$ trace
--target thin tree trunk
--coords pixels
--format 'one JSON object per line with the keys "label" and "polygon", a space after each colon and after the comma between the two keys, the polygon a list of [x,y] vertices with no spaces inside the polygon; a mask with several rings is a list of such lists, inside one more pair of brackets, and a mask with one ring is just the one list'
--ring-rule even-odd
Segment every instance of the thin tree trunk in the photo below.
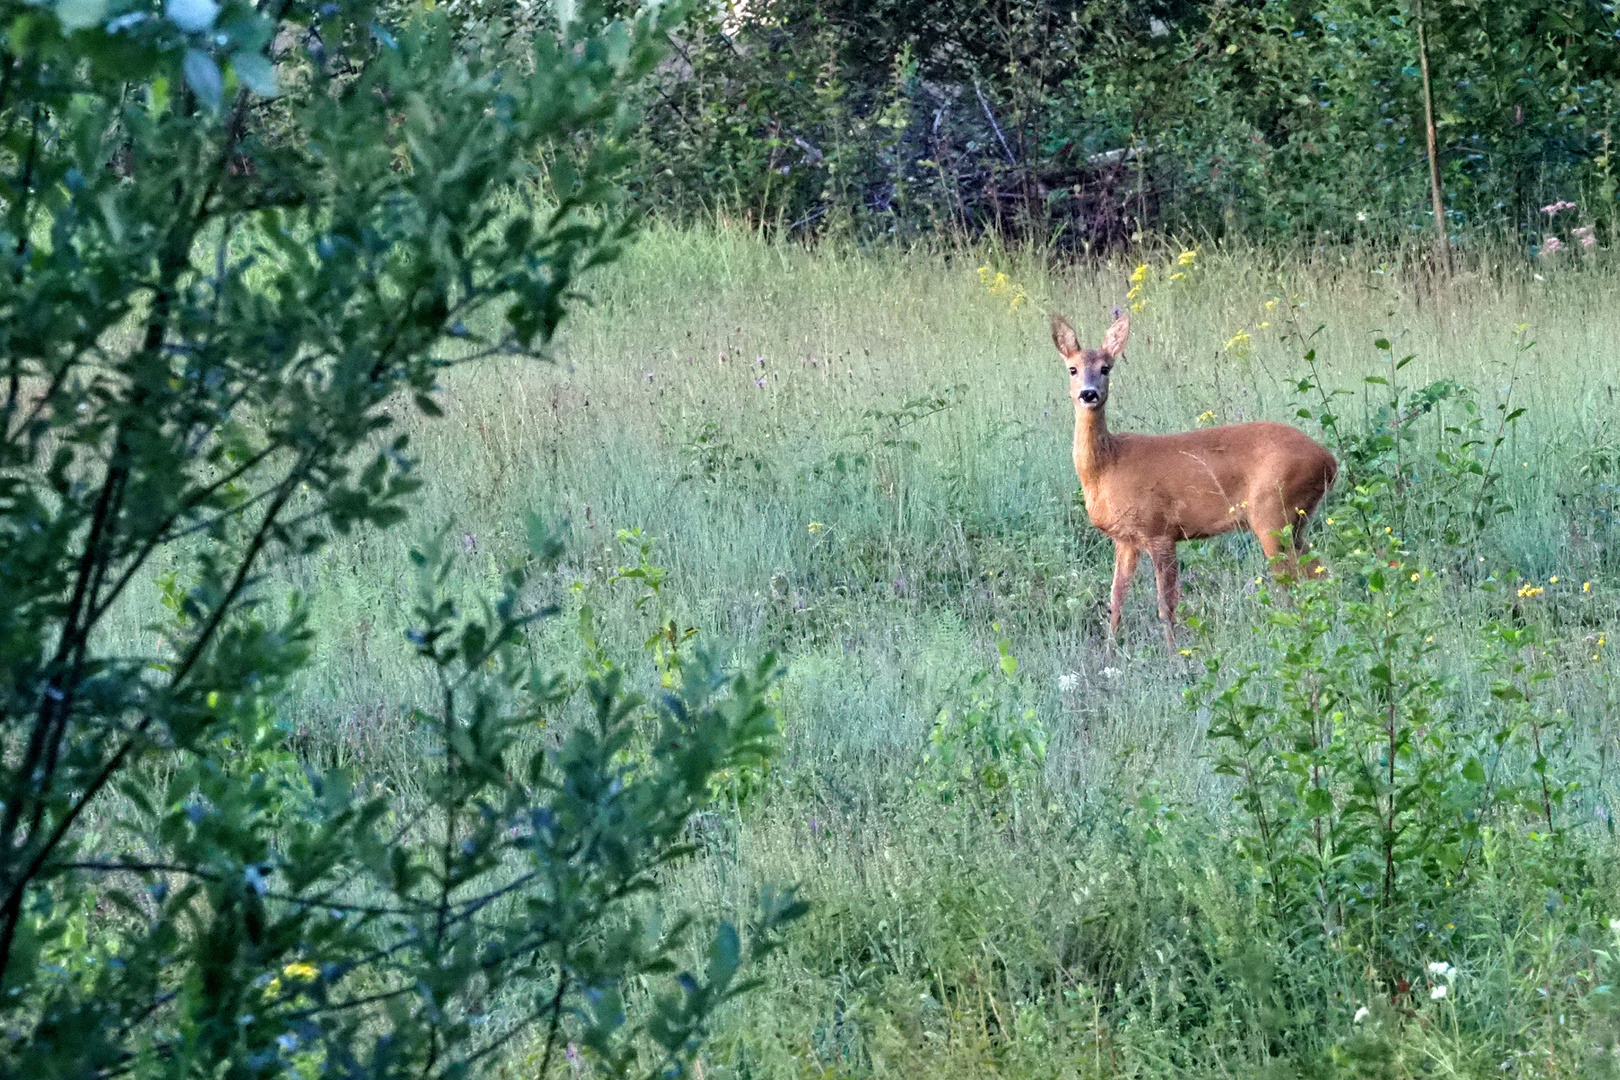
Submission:
{"label": "thin tree trunk", "polygon": [[1424,110],[1427,158],[1430,177],[1430,191],[1437,235],[1437,254],[1442,270],[1449,269],[1450,251],[1437,140],[1437,133],[1426,35],[1425,18],[1421,0],[1414,0],[1414,12],[1416,16],[1417,36]]}

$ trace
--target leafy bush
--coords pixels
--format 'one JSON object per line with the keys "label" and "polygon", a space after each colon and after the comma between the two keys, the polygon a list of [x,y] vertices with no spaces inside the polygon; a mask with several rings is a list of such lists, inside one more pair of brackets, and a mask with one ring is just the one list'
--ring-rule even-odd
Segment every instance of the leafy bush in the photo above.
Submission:
{"label": "leafy bush", "polygon": [[1026,703],[1016,676],[1019,664],[1011,649],[1011,639],[1001,638],[997,645],[999,655],[995,667],[973,673],[961,691],[961,700],[949,701],[941,707],[930,735],[925,767],[934,790],[943,802],[966,801],[976,810],[987,811],[998,817],[1009,817],[1017,824],[1020,794],[1039,791],[1048,740],[1034,708]]}
{"label": "leafy bush", "polygon": [[[716,1007],[736,992],[749,947],[732,927],[719,928],[702,967],[635,1009],[643,977],[676,972],[690,919],[655,925],[628,907],[687,846],[686,826],[719,773],[755,762],[773,733],[770,660],[731,674],[706,655],[684,665],[680,682],[649,705],[608,668],[571,687],[534,663],[524,632],[542,614],[520,565],[493,600],[467,615],[446,588],[449,562],[430,547],[415,556],[422,582],[411,639],[436,688],[412,715],[423,747],[416,804],[341,771],[306,772],[288,750],[283,691],[310,652],[304,606],[274,607],[261,581],[274,559],[316,551],[335,533],[398,522],[419,479],[407,439],[388,432],[406,399],[431,416],[440,372],[494,354],[541,355],[582,272],[615,256],[628,224],[611,209],[628,122],[624,92],[655,65],[680,11],[672,6],[609,22],[593,2],[531,37],[522,57],[457,34],[456,15],[425,8],[392,19],[364,0],[316,4],[83,3],[5,5],[0,108],[6,150],[0,294],[0,906],[0,1072],[31,1076],[468,1076],[538,1024],[545,1033],[541,1071],[569,1039],[609,1072],[682,1069]],[[112,629],[158,572],[165,618],[150,649],[130,652]],[[553,202],[536,199],[536,154],[567,150],[549,173]],[[773,894],[754,945],[797,909]],[[582,723],[559,725],[559,710],[577,694],[590,706]],[[556,558],[556,545],[536,529],[532,566]]]}
{"label": "leafy bush", "polygon": [[[1386,1073],[1408,1039],[1402,1017],[1451,995],[1456,972],[1451,963],[1493,920],[1502,851],[1512,851],[1518,873],[1544,887],[1548,911],[1571,907],[1571,927],[1593,915],[1592,875],[1586,864],[1587,839],[1571,823],[1571,802],[1581,787],[1568,718],[1537,695],[1560,661],[1531,604],[1543,587],[1475,569],[1493,517],[1509,508],[1497,496],[1497,452],[1523,411],[1504,396],[1493,431],[1483,423],[1471,391],[1446,380],[1413,391],[1398,382],[1406,363],[1382,336],[1375,343],[1387,367],[1364,381],[1387,399],[1369,402],[1364,424],[1352,425],[1337,413],[1344,391],[1323,390],[1310,349],[1298,390],[1315,402],[1298,410],[1343,447],[1348,484],[1327,503],[1322,551],[1333,576],[1302,582],[1283,594],[1262,590],[1261,654],[1236,667],[1218,650],[1205,656],[1202,677],[1185,696],[1207,721],[1215,770],[1228,777],[1239,814],[1235,841],[1257,875],[1272,930],[1289,951],[1366,1001],[1354,1034],[1335,1045],[1330,1056],[1344,1067]],[[1443,595],[1462,584],[1479,595],[1483,617],[1462,632],[1439,617]],[[1414,421],[1434,413],[1438,437],[1419,441]],[[1449,402],[1464,419],[1448,424],[1438,414]]]}

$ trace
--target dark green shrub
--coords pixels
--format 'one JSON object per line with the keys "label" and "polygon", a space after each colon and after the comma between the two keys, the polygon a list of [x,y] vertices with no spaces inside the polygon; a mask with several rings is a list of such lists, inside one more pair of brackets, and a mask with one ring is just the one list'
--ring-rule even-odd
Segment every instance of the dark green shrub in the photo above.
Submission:
{"label": "dark green shrub", "polygon": [[[735,993],[748,946],[725,925],[708,948],[707,965],[648,997],[643,977],[676,973],[689,919],[652,926],[626,906],[687,848],[687,824],[720,772],[755,762],[773,734],[770,661],[733,673],[696,657],[675,689],[648,705],[607,668],[572,688],[536,665],[523,633],[542,614],[515,568],[494,600],[466,615],[445,591],[448,561],[428,549],[411,639],[437,689],[413,716],[424,748],[414,804],[337,770],[307,773],[289,750],[281,691],[308,655],[304,612],[269,604],[262,575],[277,558],[316,551],[332,533],[398,522],[418,481],[408,442],[387,430],[408,401],[433,416],[439,372],[493,354],[539,355],[562,319],[580,273],[614,256],[628,229],[612,209],[628,87],[658,62],[678,6],[608,22],[592,2],[512,48],[491,49],[430,7],[390,19],[372,3],[65,0],[4,5],[0,33],[0,252],[0,1056],[0,1072],[14,1076],[470,1076],[540,1024],[544,1072],[570,1039],[606,1071],[682,1070],[715,1007]],[[115,628],[132,597],[157,574],[168,616],[154,646]],[[589,704],[586,722],[541,734],[571,692]],[[553,202],[535,199],[535,156],[563,148],[549,174]],[[761,933],[794,911],[779,897],[767,902]],[[533,560],[555,559],[557,546],[535,529]]]}

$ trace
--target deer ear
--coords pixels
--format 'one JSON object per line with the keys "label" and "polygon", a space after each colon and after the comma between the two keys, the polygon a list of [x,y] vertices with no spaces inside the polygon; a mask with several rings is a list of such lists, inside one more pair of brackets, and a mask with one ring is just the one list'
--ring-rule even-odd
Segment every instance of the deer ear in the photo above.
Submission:
{"label": "deer ear", "polygon": [[1053,315],[1051,322],[1052,333],[1054,344],[1061,355],[1067,359],[1079,354],[1081,350],[1076,333],[1067,321],[1060,315]]}
{"label": "deer ear", "polygon": [[1128,314],[1120,314],[1105,334],[1102,351],[1117,359],[1122,355],[1129,336],[1130,324]]}

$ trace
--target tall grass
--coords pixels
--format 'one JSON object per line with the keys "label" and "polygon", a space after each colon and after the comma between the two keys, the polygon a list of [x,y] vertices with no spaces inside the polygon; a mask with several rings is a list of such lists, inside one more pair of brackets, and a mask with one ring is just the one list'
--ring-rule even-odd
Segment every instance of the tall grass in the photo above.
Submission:
{"label": "tall grass", "polygon": [[[472,584],[523,553],[525,512],[568,521],[574,552],[556,583],[568,616],[549,622],[540,643],[568,663],[584,603],[616,651],[637,651],[652,627],[610,572],[635,557],[619,529],[656,537],[667,615],[722,648],[783,654],[785,742],[772,779],[731,812],[717,812],[698,856],[671,878],[679,894],[737,907],[760,881],[797,882],[816,908],[759,993],[734,1010],[708,1061],[709,1076],[1138,1075],[1290,1073],[1355,1038],[1356,986],[1324,987],[1335,1008],[1307,1047],[1278,1034],[1302,1028],[1251,935],[1256,886],[1221,838],[1230,795],[1210,767],[1198,716],[1181,703],[1189,672],[1158,635],[1150,574],[1138,579],[1117,651],[1101,636],[1111,549],[1087,523],[1068,455],[1073,418],[1044,314],[1059,310],[1095,339],[1125,296],[1131,265],[1062,266],[984,253],[809,251],[723,231],[653,231],[593,282],[593,303],[568,326],[554,366],[495,364],[457,373],[444,388],[444,420],[405,420],[424,462],[419,525],[452,524]],[[1378,337],[1395,337],[1411,384],[1447,377],[1475,387],[1486,410],[1506,396],[1527,409],[1502,450],[1503,493],[1512,507],[1467,555],[1492,575],[1561,580],[1537,600],[1578,639],[1616,641],[1612,447],[1620,440],[1620,307],[1610,266],[1485,267],[1441,286],[1352,255],[1204,251],[1181,282],[1157,259],[1109,407],[1115,430],[1173,431],[1203,422],[1293,418],[1307,369],[1270,299],[1295,297],[1325,384],[1354,391],[1339,406],[1350,424],[1377,405]],[[376,772],[409,794],[413,744],[400,707],[422,691],[404,649],[409,535],[353,537],[285,572],[313,601],[321,651],[295,705],[305,751]],[[1489,1072],[1540,1075],[1585,1062],[1592,1035],[1569,1040],[1528,1005],[1536,978],[1567,979],[1572,947],[1527,917],[1470,946],[1479,963],[1458,1004],[1496,1011],[1497,1041],[1456,1040],[1426,1019],[1389,1045],[1387,1073]],[[1013,820],[918,793],[937,712],[993,661],[1003,636],[1051,746],[1037,804]],[[1197,647],[1243,658],[1255,653],[1262,554],[1250,538],[1183,544],[1185,612],[1198,622]],[[1545,694],[1580,730],[1589,819],[1606,808],[1617,650],[1590,644],[1594,660],[1559,674]],[[1460,579],[1443,600],[1463,659],[1479,599]],[[1544,886],[1502,874],[1500,911],[1535,911]],[[992,291],[977,268],[989,263],[1008,283]]]}

